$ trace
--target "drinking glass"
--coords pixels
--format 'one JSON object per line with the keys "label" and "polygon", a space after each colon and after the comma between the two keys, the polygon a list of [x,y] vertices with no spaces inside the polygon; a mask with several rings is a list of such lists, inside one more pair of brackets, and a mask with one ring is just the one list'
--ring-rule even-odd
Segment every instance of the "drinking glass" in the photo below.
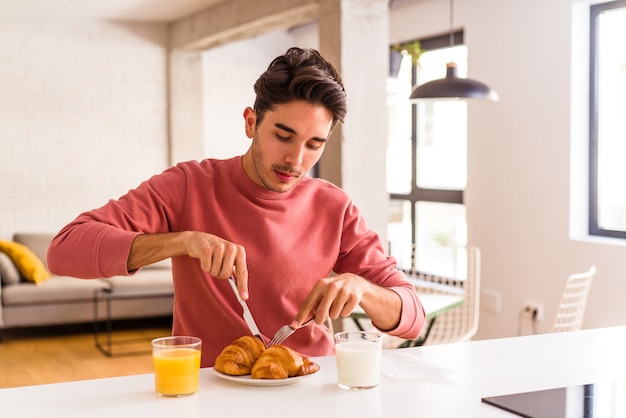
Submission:
{"label": "drinking glass", "polygon": [[152,348],[155,378],[155,391],[160,396],[174,397],[187,396],[193,394],[198,391],[201,351],[201,339],[189,336],[171,336],[154,339],[152,342]]}
{"label": "drinking glass", "polygon": [[335,333],[335,342],[338,386],[343,389],[353,390],[368,389],[378,386],[380,379],[380,369],[382,349],[382,335],[375,332],[354,331]]}

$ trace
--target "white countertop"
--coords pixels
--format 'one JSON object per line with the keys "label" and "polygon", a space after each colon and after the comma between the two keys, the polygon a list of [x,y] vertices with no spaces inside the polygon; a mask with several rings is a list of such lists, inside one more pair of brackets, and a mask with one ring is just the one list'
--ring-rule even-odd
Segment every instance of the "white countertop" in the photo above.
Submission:
{"label": "white countertop", "polygon": [[[0,390],[0,409],[6,417],[123,417],[135,415],[142,417],[290,417],[482,417],[514,417],[507,412],[481,402],[482,397],[615,380],[626,380],[626,326],[553,334],[419,347],[386,351],[384,360],[405,361],[397,371],[411,376],[393,377],[383,374],[380,386],[371,390],[351,392],[336,388],[335,357],[321,357],[313,359],[323,367],[321,372],[290,386],[270,387],[251,387],[223,380],[213,374],[212,369],[202,369],[199,393],[186,398],[159,398],[153,393],[153,374],[4,389]],[[384,371],[389,374],[391,369],[383,365]]]}

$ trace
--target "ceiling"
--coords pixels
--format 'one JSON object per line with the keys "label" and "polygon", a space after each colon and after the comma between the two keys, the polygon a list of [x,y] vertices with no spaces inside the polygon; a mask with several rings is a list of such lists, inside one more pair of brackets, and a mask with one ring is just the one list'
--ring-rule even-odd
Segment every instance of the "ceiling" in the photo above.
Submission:
{"label": "ceiling", "polygon": [[96,19],[165,22],[176,20],[182,18],[211,6],[229,0],[0,0],[0,17],[44,17],[67,18],[81,18]]}

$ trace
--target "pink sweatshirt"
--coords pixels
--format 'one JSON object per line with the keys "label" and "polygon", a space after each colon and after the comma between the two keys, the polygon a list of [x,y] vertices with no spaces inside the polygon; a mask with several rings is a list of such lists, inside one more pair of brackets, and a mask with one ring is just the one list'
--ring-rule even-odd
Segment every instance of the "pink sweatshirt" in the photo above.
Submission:
{"label": "pink sweatshirt", "polygon": [[[193,230],[208,232],[245,247],[249,276],[249,307],[263,335],[270,338],[279,327],[292,321],[315,282],[331,273],[355,273],[379,285],[393,289],[402,299],[402,316],[399,325],[386,333],[405,338],[417,338],[425,320],[424,311],[412,286],[397,268],[395,260],[385,255],[378,236],[369,229],[359,212],[345,192],[324,180],[305,177],[286,193],[267,191],[250,180],[243,169],[241,156],[226,160],[207,160],[181,163],[150,179],[117,200],[111,200],[105,206],[82,214],[59,232],[48,250],[48,265],[52,273],[83,278],[98,278],[129,274],[126,265],[132,241],[138,234]],[[172,258],[175,297],[173,334],[198,336],[203,340],[202,367],[212,366],[216,357],[224,347],[239,337],[250,333],[242,318],[240,306],[227,281],[215,279],[201,270],[199,260],[186,256]],[[295,332],[287,342],[290,347],[307,356],[331,355],[334,351],[333,338],[323,326],[310,325]]]}

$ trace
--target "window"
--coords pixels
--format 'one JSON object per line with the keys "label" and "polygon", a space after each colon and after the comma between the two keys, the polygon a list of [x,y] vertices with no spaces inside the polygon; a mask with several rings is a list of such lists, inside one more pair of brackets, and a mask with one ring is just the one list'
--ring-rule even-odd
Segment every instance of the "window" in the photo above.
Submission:
{"label": "window", "polygon": [[623,183],[626,178],[626,165],[623,160],[626,153],[626,50],[623,46],[623,41],[626,37],[626,0],[621,0],[591,6],[590,38],[590,130],[589,234],[600,236],[626,238],[626,190]]}
{"label": "window", "polygon": [[387,189],[390,194],[390,219],[388,225],[389,253],[397,259],[401,269],[408,271],[415,270],[458,278],[462,273],[459,264],[457,247],[467,245],[467,228],[463,192],[466,186],[467,162],[467,103],[463,101],[431,101],[411,104],[408,99],[414,85],[445,77],[446,63],[452,60],[457,63],[459,77],[467,74],[467,48],[462,43],[462,33],[456,33],[454,47],[450,47],[449,35],[420,41],[423,50],[418,65],[414,64],[408,55],[403,56],[398,75],[389,77],[387,87],[389,122],[387,161]]}

